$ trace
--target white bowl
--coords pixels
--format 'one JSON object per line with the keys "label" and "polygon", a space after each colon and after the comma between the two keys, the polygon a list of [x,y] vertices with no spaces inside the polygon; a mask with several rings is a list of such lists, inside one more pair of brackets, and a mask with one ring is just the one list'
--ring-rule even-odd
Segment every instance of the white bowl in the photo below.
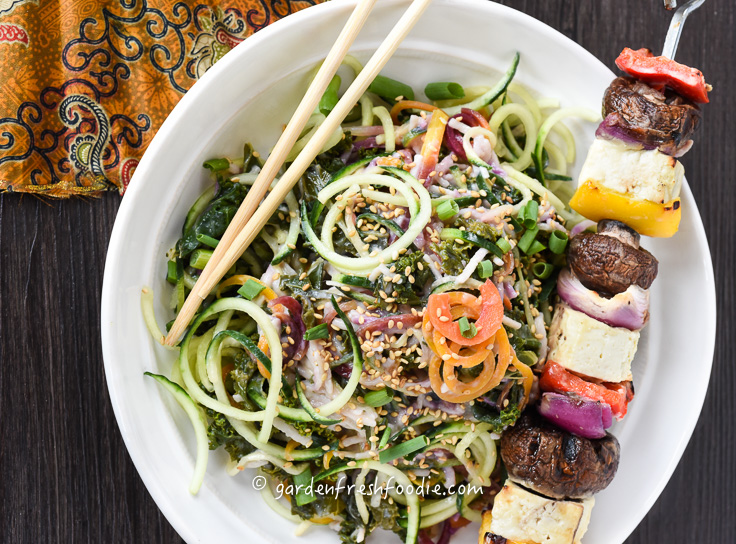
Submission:
{"label": "white bowl", "polygon": [[[118,213],[108,252],[102,297],[102,335],[106,374],[113,407],[127,448],[146,486],[169,521],[187,542],[294,542],[293,527],[270,510],[252,488],[250,471],[233,478],[224,473],[225,453],[212,454],[205,482],[197,497],[186,491],[193,467],[194,441],[189,424],[176,406],[142,372],[149,370],[168,374],[175,356],[152,342],[141,318],[139,298],[142,285],[152,286],[157,294],[156,310],[160,323],[173,318],[167,307],[166,252],[177,240],[187,209],[209,181],[201,166],[204,159],[224,155],[239,156],[244,141],[251,141],[263,154],[274,144],[283,123],[287,122],[307,84],[307,72],[326,55],[355,2],[339,0],[313,7],[275,23],[244,42],[215,65],[181,100],[155,137],[138,168]],[[660,273],[652,289],[651,321],[642,338],[634,369],[637,396],[625,421],[614,428],[621,445],[621,464],[613,484],[598,496],[586,542],[598,544],[621,544],[652,506],[674,470],[697,421],[709,379],[715,336],[715,293],[712,266],[703,227],[690,189],[684,186],[681,230],[673,239],[644,241],[660,262]],[[421,89],[427,82],[439,80],[476,84],[494,82],[517,49],[523,55],[516,79],[545,96],[561,97],[563,106],[600,107],[601,95],[614,75],[589,53],[551,28],[512,9],[481,0],[435,0],[384,71]],[[365,61],[409,4],[405,0],[380,0],[352,51]],[[571,123],[582,157],[593,136],[593,126]],[[303,543],[338,542],[338,536],[320,527],[301,538]],[[474,526],[457,537],[457,542],[475,542],[478,535]],[[399,542],[394,534],[374,534],[371,542]],[[680,400],[686,390],[687,404]]]}

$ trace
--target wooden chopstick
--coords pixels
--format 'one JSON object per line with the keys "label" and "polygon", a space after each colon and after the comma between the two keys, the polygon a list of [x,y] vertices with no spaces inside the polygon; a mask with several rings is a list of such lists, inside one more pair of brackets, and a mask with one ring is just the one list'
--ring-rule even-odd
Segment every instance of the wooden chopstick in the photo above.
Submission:
{"label": "wooden chopstick", "polygon": [[[166,344],[173,345],[178,341],[204,299],[247,248],[319,153],[326,142],[343,121],[419,19],[432,0],[414,0],[333,109],[284,174],[265,200],[258,207],[259,195],[248,223],[233,220],[185,302],[165,340]],[[273,176],[265,184],[264,193],[286,157],[287,149],[278,156],[278,166],[274,166]],[[342,59],[350,47],[341,45]],[[276,153],[275,148],[266,164],[264,170]],[[307,117],[314,109],[316,103],[308,108]],[[317,93],[316,101],[321,97],[324,89]],[[337,42],[330,54],[338,47]]]}

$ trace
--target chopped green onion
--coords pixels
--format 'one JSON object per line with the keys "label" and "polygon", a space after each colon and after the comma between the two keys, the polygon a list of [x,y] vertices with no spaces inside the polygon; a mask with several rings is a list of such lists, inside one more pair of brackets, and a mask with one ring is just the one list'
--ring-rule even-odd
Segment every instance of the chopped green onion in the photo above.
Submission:
{"label": "chopped green onion", "polygon": [[554,268],[553,264],[542,262],[537,262],[532,266],[532,271],[536,277],[540,279],[544,279],[548,278],[551,274]]}
{"label": "chopped green onion", "polygon": [[494,267],[492,262],[487,260],[481,262],[478,266],[478,274],[481,279],[486,279],[492,276],[494,271]]}
{"label": "chopped green onion", "polygon": [[338,91],[341,84],[341,76],[335,75],[328,85],[319,103],[319,109],[322,114],[327,115],[329,114],[338,102]]}
{"label": "chopped green onion", "polygon": [[199,270],[203,270],[209,261],[212,256],[213,252],[212,250],[201,249],[197,249],[191,254],[189,263],[191,267]]}
{"label": "chopped green onion", "polygon": [[384,450],[379,453],[379,459],[380,463],[385,464],[390,462],[396,459],[401,458],[416,452],[426,447],[430,441],[428,437],[424,436],[419,436],[402,443]]}
{"label": "chopped green onion", "polygon": [[[304,335],[304,339],[307,341],[326,338],[329,336],[329,329],[327,323],[323,323],[318,325],[307,330]],[[352,353],[351,356],[352,359]]]}
{"label": "chopped green onion", "polygon": [[540,241],[535,240],[526,252],[529,256],[533,254],[538,253],[546,249],[546,245],[545,247]]}
{"label": "chopped green onion", "polygon": [[258,296],[265,288],[264,286],[257,282],[252,279],[248,279],[243,285],[237,292],[243,297],[249,300],[252,300]]}
{"label": "chopped green onion", "polygon": [[461,84],[450,82],[435,82],[433,83],[429,83],[425,88],[425,94],[429,100],[437,101],[438,100],[444,100],[464,98],[465,96],[465,92]]}
{"label": "chopped green onion", "polygon": [[530,200],[521,210],[518,215],[519,215],[518,219],[521,221],[525,228],[529,229],[533,228],[537,224],[538,210],[538,204],[535,200]]}
{"label": "chopped green onion", "polygon": [[384,388],[379,390],[371,391],[365,394],[364,399],[364,403],[374,408],[382,406],[390,402],[393,398],[393,391],[388,388]]}
{"label": "chopped green onion", "polygon": [[535,227],[527,229],[517,244],[520,250],[528,254],[529,250],[537,235],[539,231],[538,227],[535,224]]}
{"label": "chopped green onion", "polygon": [[505,238],[500,238],[496,241],[496,245],[504,252],[504,254],[509,252],[511,250],[511,246],[509,241]]}
{"label": "chopped green onion", "polygon": [[175,261],[171,260],[167,264],[167,281],[172,284],[176,284],[177,280],[177,266]]}
{"label": "chopped green onion", "polygon": [[203,163],[203,167],[208,169],[212,171],[216,171],[223,170],[229,168],[230,164],[229,160],[225,158],[218,158],[214,159],[209,159]]}
{"label": "chopped green onion", "polygon": [[391,434],[391,428],[387,425],[381,437],[379,444],[379,449],[380,449],[386,446],[386,445],[389,441]]}
{"label": "chopped green onion", "polygon": [[450,219],[459,213],[459,207],[455,200],[445,200],[438,205],[436,209],[439,219],[445,221]]}
{"label": "chopped green onion", "polygon": [[204,234],[197,234],[196,237],[197,241],[211,248],[217,247],[219,240]]}
{"label": "chopped green onion", "polygon": [[560,231],[555,230],[551,234],[549,238],[549,247],[552,252],[556,254],[560,254],[564,253],[569,238],[567,233]]}
{"label": "chopped green onion", "polygon": [[463,316],[458,321],[459,328],[462,336],[466,338],[474,338],[477,334],[477,330],[476,326],[468,321],[467,317]]}
{"label": "chopped green onion", "polygon": [[316,500],[316,496],[312,492],[311,486],[312,482],[312,476],[311,469],[307,468],[303,472],[292,476],[296,491],[294,498],[297,506],[302,506],[310,503]]}
{"label": "chopped green onion", "polygon": [[387,100],[392,103],[401,98],[413,101],[415,97],[413,89],[409,86],[403,83],[384,76],[378,75],[368,88],[368,91],[373,93]]}

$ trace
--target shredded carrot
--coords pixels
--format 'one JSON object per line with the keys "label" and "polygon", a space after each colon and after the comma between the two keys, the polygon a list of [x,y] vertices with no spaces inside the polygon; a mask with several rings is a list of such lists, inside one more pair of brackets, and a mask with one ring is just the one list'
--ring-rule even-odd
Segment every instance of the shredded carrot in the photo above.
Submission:
{"label": "shredded carrot", "polygon": [[291,455],[293,451],[299,444],[299,443],[293,440],[289,440],[289,441],[285,447],[284,456],[284,458],[288,461],[293,461],[293,456]]}
{"label": "shredded carrot", "polygon": [[397,157],[379,157],[376,161],[377,166],[387,166],[400,167],[402,163],[401,159]]}
{"label": "shredded carrot", "polygon": [[216,297],[220,299],[222,290],[233,285],[244,285],[248,280],[252,280],[265,287],[261,293],[267,300],[271,300],[277,297],[276,293],[259,279],[249,275],[235,275],[220,283],[216,292]]}
{"label": "shredded carrot", "polygon": [[[269,346],[265,336],[261,334],[257,345],[260,350],[267,356],[269,356]],[[258,358],[256,358],[257,367],[260,373],[265,379],[270,380],[271,374],[269,372]]]}
{"label": "shredded carrot", "polygon": [[436,106],[418,101],[403,100],[396,103],[392,108],[390,114],[395,123],[398,122],[398,114],[402,111],[406,109],[417,109],[427,111],[433,111],[439,109]]}

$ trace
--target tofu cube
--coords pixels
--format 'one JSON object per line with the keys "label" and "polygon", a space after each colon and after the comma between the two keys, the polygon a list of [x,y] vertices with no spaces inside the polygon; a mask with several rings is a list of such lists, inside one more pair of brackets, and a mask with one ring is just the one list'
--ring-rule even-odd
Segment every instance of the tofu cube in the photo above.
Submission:
{"label": "tofu cube", "polygon": [[631,363],[636,353],[640,332],[617,327],[612,327],[566,305],[562,302],[556,306],[553,320],[549,332],[549,352],[547,358],[576,373],[604,381],[616,383],[631,379]]}
{"label": "tofu cube", "polygon": [[678,197],[684,175],[684,168],[678,160],[656,150],[646,150],[633,148],[620,141],[595,138],[581,171],[579,185],[591,180],[602,186],[625,195],[635,200],[666,203]]}
{"label": "tofu cube", "polygon": [[502,490],[495,498],[491,516],[490,533],[503,537],[510,541],[534,544],[579,544],[587,530],[594,502],[593,498],[582,500],[555,500],[534,493],[507,479]]}

